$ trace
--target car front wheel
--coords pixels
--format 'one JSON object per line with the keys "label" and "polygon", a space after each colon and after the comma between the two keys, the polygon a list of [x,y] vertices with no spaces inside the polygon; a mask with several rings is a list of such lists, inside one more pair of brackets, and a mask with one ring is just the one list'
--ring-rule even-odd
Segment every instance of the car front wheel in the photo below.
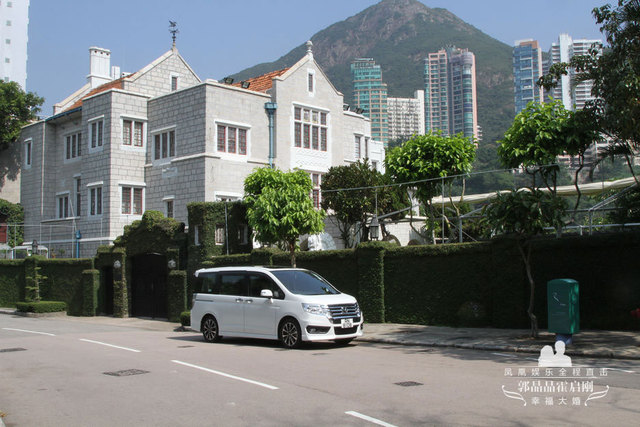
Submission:
{"label": "car front wheel", "polygon": [[281,322],[279,329],[279,338],[282,344],[286,348],[298,348],[302,343],[301,329],[298,323],[295,319],[291,318],[287,318]]}
{"label": "car front wheel", "polygon": [[211,315],[205,317],[202,323],[202,328],[201,328],[204,340],[208,342],[216,342],[220,340],[218,325],[216,319]]}

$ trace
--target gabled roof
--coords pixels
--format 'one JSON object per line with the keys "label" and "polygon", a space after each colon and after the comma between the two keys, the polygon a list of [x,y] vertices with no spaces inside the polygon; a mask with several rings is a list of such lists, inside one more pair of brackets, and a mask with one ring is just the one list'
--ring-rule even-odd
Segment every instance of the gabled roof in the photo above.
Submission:
{"label": "gabled roof", "polygon": [[[282,75],[287,72],[291,68],[286,68],[279,70],[275,71],[256,77],[242,81],[249,84],[248,89],[254,91],[261,92],[265,92],[272,88],[273,84],[273,79]],[[231,85],[237,87],[242,87],[242,82],[238,82]]]}
{"label": "gabled roof", "polygon": [[111,89],[124,89],[124,81],[125,77],[106,83],[95,88],[90,91],[77,101],[69,107],[62,112],[72,110],[82,106],[83,100],[87,98],[100,93],[105,92]]}

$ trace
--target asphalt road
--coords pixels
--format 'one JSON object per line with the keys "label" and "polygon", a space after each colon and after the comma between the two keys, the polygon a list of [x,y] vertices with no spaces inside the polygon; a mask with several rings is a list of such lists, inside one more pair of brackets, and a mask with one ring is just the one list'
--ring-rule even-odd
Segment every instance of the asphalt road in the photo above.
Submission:
{"label": "asphalt road", "polygon": [[[468,350],[386,345],[355,342],[345,347],[322,344],[310,345],[300,350],[283,350],[276,342],[251,340],[224,340],[220,343],[206,344],[197,333],[152,330],[62,319],[0,316],[0,411],[6,414],[4,421],[7,426],[126,426],[341,425],[570,425],[599,425],[636,424],[640,397],[640,363],[636,361],[573,359],[574,367],[581,366],[582,372],[555,373],[555,378],[537,378],[532,375],[537,361],[528,354],[506,354]],[[535,389],[535,380],[547,381],[547,390]],[[562,389],[560,383],[577,386],[577,390]]]}

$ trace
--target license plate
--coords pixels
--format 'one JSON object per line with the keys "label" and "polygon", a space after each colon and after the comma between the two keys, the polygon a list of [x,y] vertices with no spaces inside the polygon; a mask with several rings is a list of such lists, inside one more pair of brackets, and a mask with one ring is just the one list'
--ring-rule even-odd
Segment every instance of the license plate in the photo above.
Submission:
{"label": "license plate", "polygon": [[344,328],[352,328],[353,326],[353,319],[342,319],[341,322],[341,327]]}

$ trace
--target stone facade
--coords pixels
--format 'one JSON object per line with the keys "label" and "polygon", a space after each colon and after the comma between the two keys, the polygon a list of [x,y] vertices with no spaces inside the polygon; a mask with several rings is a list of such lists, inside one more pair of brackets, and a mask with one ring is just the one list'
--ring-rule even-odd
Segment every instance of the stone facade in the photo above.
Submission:
{"label": "stone facade", "polygon": [[309,172],[319,185],[322,175],[332,166],[343,165],[367,157],[381,170],[385,152],[382,144],[371,139],[370,121],[363,116],[343,109],[343,95],[337,91],[314,60],[310,47],[308,52],[298,63],[269,81],[265,88],[225,84],[212,80],[202,82],[174,48],[141,70],[93,88],[87,85],[57,105],[58,114],[23,128],[21,137],[23,166],[21,198],[25,211],[25,240],[30,243],[34,238],[60,256],[77,256],[76,243],[81,256],[92,256],[100,245],[109,244],[122,233],[125,226],[140,218],[145,210],[157,210],[187,223],[187,204],[196,201],[232,200],[242,198],[244,178],[256,168],[268,166],[270,158],[269,115],[264,104],[275,103],[273,138],[273,165],[284,170],[298,168]]}

